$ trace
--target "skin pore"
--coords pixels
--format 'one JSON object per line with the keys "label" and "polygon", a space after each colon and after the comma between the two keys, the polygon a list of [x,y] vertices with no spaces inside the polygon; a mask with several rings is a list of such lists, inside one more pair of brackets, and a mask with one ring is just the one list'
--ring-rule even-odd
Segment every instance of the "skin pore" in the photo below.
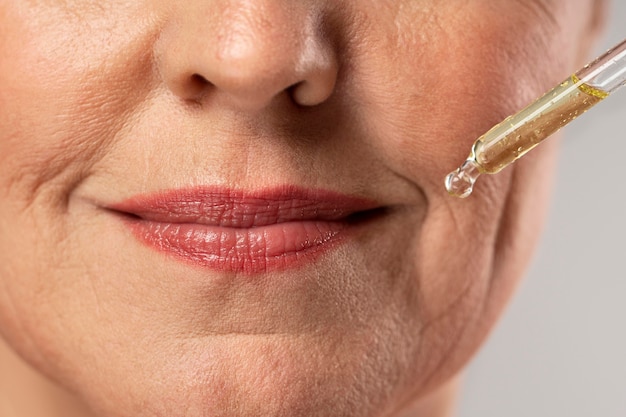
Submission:
{"label": "skin pore", "polygon": [[[604,3],[592,0],[356,0],[191,0],[178,3],[164,0],[10,0],[0,3],[0,221],[0,370],[0,407],[2,417],[121,416],[417,416],[449,416],[458,373],[486,337],[526,267],[542,224],[556,150],[554,140],[498,175],[482,181],[468,201],[448,197],[442,178],[462,161],[475,138],[508,115],[515,112],[586,61]],[[353,235],[307,264],[250,274],[199,267],[160,254],[138,241],[111,207],[133,196],[199,186],[222,187],[252,195],[256,190],[302,188],[328,191],[375,201],[377,210]]]}

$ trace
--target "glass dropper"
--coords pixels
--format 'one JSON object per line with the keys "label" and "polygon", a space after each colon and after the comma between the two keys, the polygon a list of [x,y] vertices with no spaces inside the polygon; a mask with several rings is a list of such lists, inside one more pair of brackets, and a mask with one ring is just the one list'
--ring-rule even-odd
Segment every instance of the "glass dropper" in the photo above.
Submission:
{"label": "glass dropper", "polygon": [[480,174],[495,174],[527,153],[545,139],[626,84],[626,39],[558,85],[518,113],[507,118],[476,140],[466,161],[457,170],[446,176],[445,185],[448,193],[457,197],[464,198],[472,194],[474,183]]}

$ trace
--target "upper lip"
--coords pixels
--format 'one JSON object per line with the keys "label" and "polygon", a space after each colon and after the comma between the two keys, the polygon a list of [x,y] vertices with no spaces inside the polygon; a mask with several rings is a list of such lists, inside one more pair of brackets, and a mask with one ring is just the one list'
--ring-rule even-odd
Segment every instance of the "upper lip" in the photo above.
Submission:
{"label": "upper lip", "polygon": [[148,221],[170,223],[187,223],[236,228],[251,228],[287,222],[315,220],[326,221],[338,221],[347,219],[356,214],[371,211],[380,207],[377,202],[364,198],[321,189],[309,189],[292,186],[279,187],[252,191],[219,187],[197,187],[162,191],[150,194],[137,195],[110,206],[110,209]]}

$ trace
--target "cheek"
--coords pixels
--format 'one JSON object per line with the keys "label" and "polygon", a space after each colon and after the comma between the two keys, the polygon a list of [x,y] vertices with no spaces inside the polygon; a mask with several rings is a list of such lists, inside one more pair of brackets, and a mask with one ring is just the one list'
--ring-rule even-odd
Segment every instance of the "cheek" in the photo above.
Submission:
{"label": "cheek", "polygon": [[[561,22],[553,22],[546,12],[522,2],[497,2],[475,1],[463,8],[462,12],[454,13],[457,2],[450,2],[427,11],[415,6],[415,14],[406,13],[389,25],[367,39],[355,65],[356,85],[364,86],[356,93],[365,104],[360,109],[360,119],[372,134],[368,137],[387,165],[399,175],[422,190],[428,203],[428,212],[424,220],[424,228],[418,236],[420,251],[426,254],[421,266],[426,276],[445,276],[456,290],[447,292],[442,278],[433,286],[441,287],[439,301],[448,294],[459,295],[459,277],[489,279],[494,261],[494,249],[498,244],[505,219],[512,214],[503,210],[515,182],[531,181],[550,165],[553,154],[539,162],[531,162],[537,157],[532,154],[497,175],[481,177],[471,198],[462,201],[449,197],[443,185],[445,176],[466,158],[475,139],[495,124],[519,110],[552,86],[566,77],[578,52],[567,46],[569,36]],[[527,193],[519,198],[528,198],[533,191],[525,186],[515,191]]]}
{"label": "cheek", "polygon": [[370,33],[353,64],[355,69],[354,94],[361,102],[359,118],[371,134],[368,138],[388,167],[423,191],[428,205],[423,224],[411,243],[417,255],[413,259],[420,292],[420,316],[425,322],[425,356],[438,357],[441,351],[449,355],[436,379],[455,371],[471,354],[484,338],[527,264],[540,228],[549,188],[542,174],[551,171],[554,157],[554,146],[544,147],[497,175],[481,177],[474,195],[464,201],[448,197],[443,185],[444,177],[466,158],[475,139],[505,117],[516,112],[553,85],[566,77],[577,52],[567,47],[568,36],[565,31],[521,2],[491,2],[475,1],[456,14],[454,8],[458,2],[449,2],[430,11],[408,15],[389,26]]}
{"label": "cheek", "polygon": [[[90,172],[91,168],[114,141],[117,134],[138,109],[138,104],[144,100],[151,82],[151,55],[147,46],[152,33],[143,33],[141,37],[129,32],[133,26],[139,33],[138,18],[132,26],[126,19],[133,19],[132,15],[108,15],[112,22],[118,21],[120,26],[109,25],[106,32],[97,27],[87,27],[49,2],[9,1],[0,3],[0,134],[0,284],[1,332],[9,339],[15,337],[15,346],[28,349],[27,333],[39,337],[39,347],[53,346],[52,341],[68,330],[54,327],[64,320],[81,322],[80,307],[88,310],[85,294],[93,291],[81,280],[70,280],[72,276],[85,276],[87,261],[79,256],[83,252],[72,235],[77,226],[66,224],[70,192]],[[64,346],[69,353],[75,351],[75,346]],[[55,357],[55,352],[41,352],[45,356]],[[28,356],[34,359],[39,355],[31,352]]]}
{"label": "cheek", "polygon": [[37,197],[49,191],[60,200],[84,176],[136,111],[139,103],[145,99],[150,83],[151,56],[147,46],[153,33],[128,34],[129,23],[120,15],[119,27],[112,24],[108,31],[86,26],[75,16],[71,19],[66,11],[50,6],[20,6],[14,1],[2,6],[3,25],[10,35],[0,42],[0,108],[7,110],[0,113],[0,193],[30,205]]}
{"label": "cheek", "polygon": [[[474,140],[505,117],[514,113],[567,76],[576,53],[567,44],[568,34],[548,17],[521,3],[476,1],[455,13],[456,2],[439,5],[431,10],[423,10],[416,5],[414,14],[405,14],[395,20],[393,28],[385,27],[368,39],[359,55],[363,59],[357,64],[358,83],[362,87],[358,94],[367,105],[362,107],[361,118],[376,139],[375,145],[391,167],[420,185],[431,198],[444,198],[443,177],[466,158]],[[497,178],[495,182],[500,188],[506,185],[506,180]]]}

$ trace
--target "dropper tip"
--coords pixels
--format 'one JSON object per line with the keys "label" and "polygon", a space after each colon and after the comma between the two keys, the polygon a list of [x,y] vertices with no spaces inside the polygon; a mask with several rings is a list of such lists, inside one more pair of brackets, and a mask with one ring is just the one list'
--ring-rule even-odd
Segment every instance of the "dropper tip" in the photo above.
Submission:
{"label": "dropper tip", "polygon": [[476,180],[480,174],[477,163],[473,159],[468,159],[456,170],[447,175],[445,179],[445,186],[448,193],[453,196],[460,198],[465,198],[471,195]]}

